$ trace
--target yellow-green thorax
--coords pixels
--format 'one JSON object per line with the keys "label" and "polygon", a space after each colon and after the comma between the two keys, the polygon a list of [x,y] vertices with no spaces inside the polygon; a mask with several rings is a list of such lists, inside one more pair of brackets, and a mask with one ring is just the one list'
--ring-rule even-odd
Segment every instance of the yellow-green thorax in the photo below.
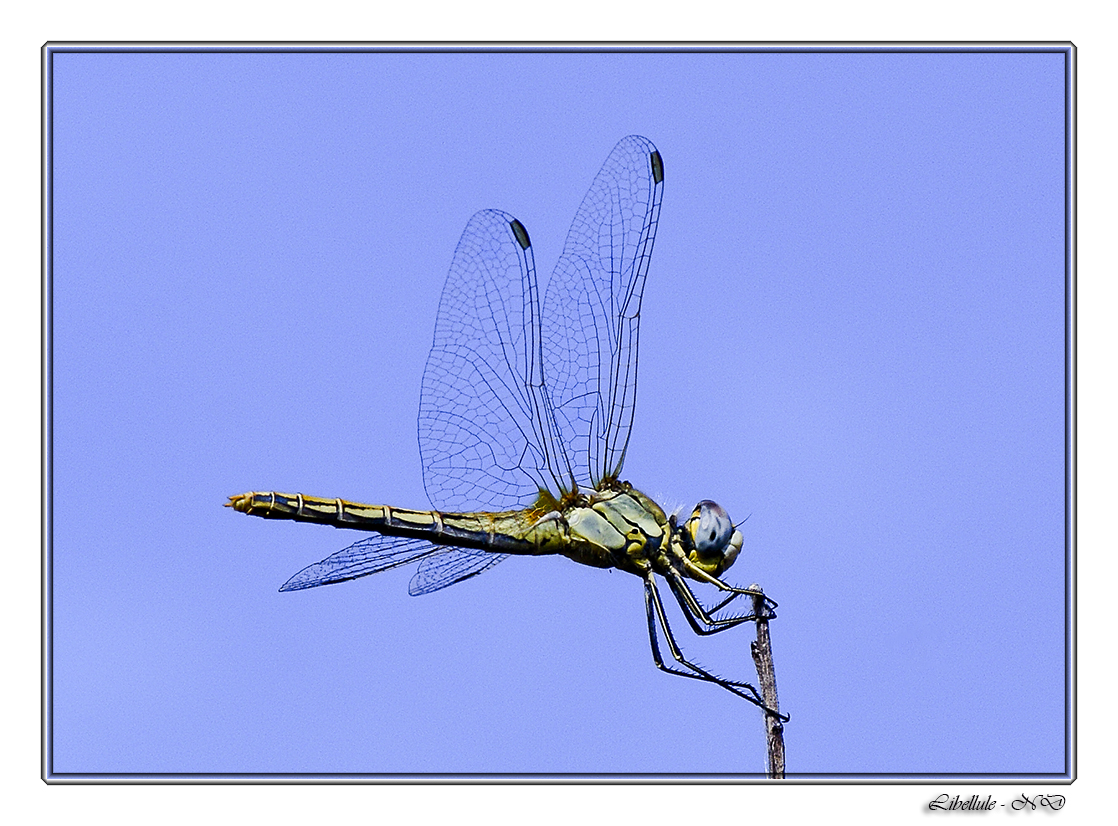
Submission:
{"label": "yellow-green thorax", "polygon": [[706,527],[710,505],[725,515],[715,503],[702,503],[685,523],[678,525],[649,497],[624,482],[610,489],[590,492],[575,503],[546,514],[532,526],[526,538],[543,553],[558,552],[577,562],[597,567],[615,567],[641,576],[650,570],[660,573],[671,567],[690,577],[701,578],[703,574],[717,577],[732,564],[741,546],[741,535],[735,531],[726,534],[726,525],[719,525],[714,545],[695,541],[700,520]]}

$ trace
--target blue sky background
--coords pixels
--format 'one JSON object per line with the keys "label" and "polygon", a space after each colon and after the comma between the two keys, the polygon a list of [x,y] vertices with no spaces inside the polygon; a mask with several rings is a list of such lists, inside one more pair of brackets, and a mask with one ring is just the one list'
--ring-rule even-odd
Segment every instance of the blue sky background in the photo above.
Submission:
{"label": "blue sky background", "polygon": [[[644,303],[638,408],[624,476],[669,507],[712,497],[744,524],[746,550],[726,579],[760,583],[782,606],[772,628],[791,773],[1058,773],[1064,771],[1063,320],[1063,56],[1059,54],[677,54],[587,55],[56,54],[54,58],[54,581],[54,768],[55,772],[762,772],[763,726],[755,708],[717,688],[661,674],[650,662],[639,579],[554,559],[511,559],[481,577],[422,599],[407,596],[410,568],[327,588],[279,595],[288,576],[359,538],[324,527],[249,519],[220,507],[229,493],[273,489],[425,507],[415,428],[420,383],[446,269],[468,216],[487,206],[511,211],[528,227],[544,284],[587,187],[616,140],[633,132],[652,139],[665,159],[665,199]],[[753,679],[748,630],[701,641],[678,628],[687,653],[728,676]]]}

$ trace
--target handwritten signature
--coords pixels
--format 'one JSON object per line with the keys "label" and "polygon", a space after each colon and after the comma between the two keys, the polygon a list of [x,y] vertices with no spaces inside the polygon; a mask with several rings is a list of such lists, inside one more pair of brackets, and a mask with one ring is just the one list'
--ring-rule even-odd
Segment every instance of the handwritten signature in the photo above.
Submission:
{"label": "handwritten signature", "polygon": [[[997,807],[1004,807],[1006,803],[1000,803],[989,794],[984,797],[974,794],[966,798],[960,795],[951,796],[945,793],[929,801],[928,808],[933,811],[990,811]],[[1023,793],[1009,802],[1010,808],[1015,811],[1042,809],[1046,808],[1056,811],[1062,809],[1066,801],[1064,795],[1052,794],[1038,794],[1031,797]]]}
{"label": "handwritten signature", "polygon": [[1036,795],[1031,798],[1022,793],[1019,798],[1014,799],[1011,803],[1011,808],[1016,811],[1024,809],[1027,807],[1031,810],[1047,807],[1056,810],[1062,809],[1065,803],[1065,797],[1062,795],[1050,795],[1040,794]]}

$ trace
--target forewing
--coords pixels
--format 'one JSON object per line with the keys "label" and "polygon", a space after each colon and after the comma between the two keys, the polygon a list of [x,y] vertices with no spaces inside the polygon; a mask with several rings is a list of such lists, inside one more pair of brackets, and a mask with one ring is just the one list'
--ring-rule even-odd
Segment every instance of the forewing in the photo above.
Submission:
{"label": "forewing", "polygon": [[634,414],[641,300],[658,221],[663,184],[663,167],[658,151],[648,139],[636,135],[623,138],[608,156],[576,214],[563,251],[547,289],[542,327],[547,382],[555,418],[579,485],[596,487],[601,480],[616,477],[621,471]]}
{"label": "forewing", "polygon": [[543,383],[539,319],[539,300],[532,252],[527,232],[509,213],[487,209],[472,216],[457,247],[440,302],[432,349],[424,372],[418,427],[425,487],[432,505],[444,511],[472,511],[528,507],[535,502],[541,489],[553,490],[562,478],[555,469],[563,460]]}
{"label": "forewing", "polygon": [[447,549],[442,552],[425,558],[421,563],[409,586],[409,593],[414,596],[431,593],[481,573],[506,558],[508,554],[501,554],[461,549]]}
{"label": "forewing", "polygon": [[346,581],[380,572],[416,561],[444,551],[446,547],[437,545],[423,539],[405,538],[374,534],[300,571],[281,587],[280,591],[298,590]]}

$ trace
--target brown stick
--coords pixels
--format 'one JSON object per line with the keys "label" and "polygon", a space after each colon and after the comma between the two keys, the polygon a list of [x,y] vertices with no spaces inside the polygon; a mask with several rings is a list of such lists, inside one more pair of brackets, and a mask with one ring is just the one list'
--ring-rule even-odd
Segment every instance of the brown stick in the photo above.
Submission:
{"label": "brown stick", "polygon": [[[762,697],[767,708],[764,712],[767,743],[767,769],[769,779],[783,779],[785,775],[785,751],[783,735],[783,723],[777,715],[779,708],[769,629],[768,614],[763,596],[755,596],[753,600],[754,612],[758,618],[756,622],[757,640],[751,643],[751,653],[757,670]],[[761,591],[760,586],[754,583],[749,589]]]}

